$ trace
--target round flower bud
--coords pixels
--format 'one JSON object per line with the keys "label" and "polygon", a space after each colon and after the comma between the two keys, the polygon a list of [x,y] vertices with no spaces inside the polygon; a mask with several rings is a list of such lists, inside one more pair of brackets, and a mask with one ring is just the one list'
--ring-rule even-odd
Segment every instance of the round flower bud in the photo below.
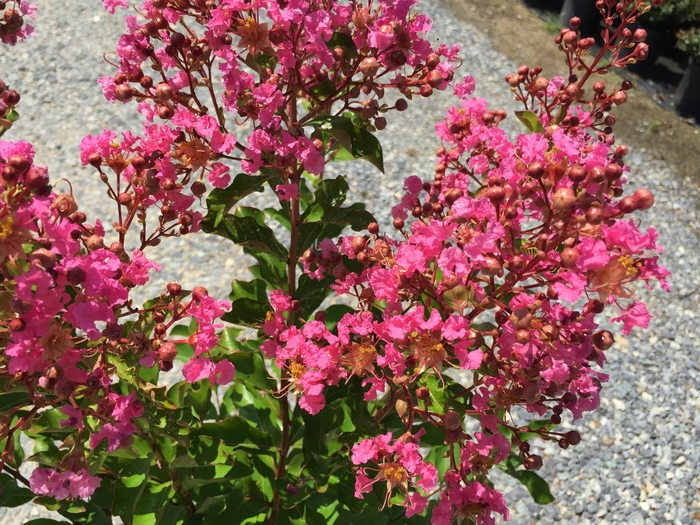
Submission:
{"label": "round flower bud", "polygon": [[607,330],[603,330],[595,333],[592,338],[594,346],[599,349],[604,351],[609,349],[615,343],[614,338],[611,332]]}
{"label": "round flower bud", "polygon": [[527,175],[533,178],[538,179],[543,175],[545,171],[545,166],[541,163],[536,161],[529,164],[527,170]]}
{"label": "round flower bud", "polygon": [[627,99],[627,94],[623,91],[616,91],[611,98],[612,102],[616,105],[621,105],[625,103]]}
{"label": "round flower bud", "polygon": [[571,268],[575,266],[576,262],[581,256],[579,249],[575,248],[567,247],[561,253],[561,260],[563,265],[567,268]]}
{"label": "round flower bud", "polygon": [[444,82],[444,78],[441,72],[436,69],[432,69],[426,77],[426,81],[430,86],[434,88],[438,88]]}
{"label": "round flower bud", "polygon": [[26,186],[33,190],[37,190],[49,184],[49,177],[48,173],[46,169],[37,167],[36,166],[30,169],[25,178],[25,182]]}
{"label": "round flower bud", "polygon": [[549,84],[549,81],[544,77],[540,77],[535,81],[534,86],[535,90],[539,92],[545,92]]}
{"label": "round flower bud", "polygon": [[367,241],[364,237],[360,236],[354,236],[351,241],[351,246],[354,252],[358,253],[364,250],[367,245]]}
{"label": "round flower bud", "polygon": [[395,105],[395,109],[398,111],[405,111],[408,107],[408,103],[405,98],[401,98],[396,101]]}
{"label": "round flower bud", "polygon": [[456,430],[462,428],[462,418],[459,413],[453,410],[446,410],[442,417],[443,423],[446,429],[451,430]]}
{"label": "round flower bud", "polygon": [[579,444],[581,441],[581,436],[579,432],[574,430],[567,432],[564,436],[564,437],[569,444],[574,446]]}
{"label": "round flower bud", "polygon": [[528,470],[533,470],[533,471],[541,469],[543,465],[543,461],[540,455],[530,455],[525,459],[524,463],[524,467]]}
{"label": "round flower bud", "polygon": [[421,386],[416,389],[416,396],[418,399],[425,400],[429,399],[430,395],[430,391],[427,387]]}
{"label": "round flower bud", "polygon": [[174,281],[172,281],[167,284],[167,289],[168,293],[172,296],[176,296],[181,294],[182,289],[181,285]]}
{"label": "round flower bud", "polygon": [[10,331],[15,333],[24,331],[26,327],[26,322],[21,318],[14,318],[9,322],[9,327]]}
{"label": "round flower bud", "polygon": [[379,232],[379,227],[378,223],[374,222],[371,222],[368,226],[368,232],[373,235],[377,235]]}
{"label": "round flower bud", "polygon": [[56,254],[55,254],[44,248],[40,248],[31,253],[30,258],[31,263],[40,268],[46,271],[50,270],[54,268],[56,264]]}
{"label": "round flower bud", "polygon": [[133,95],[132,89],[126,84],[121,84],[116,87],[115,93],[116,99],[122,102],[126,102],[132,99]]}
{"label": "round flower bud", "polygon": [[156,86],[155,94],[158,99],[164,102],[166,102],[172,99],[174,93],[172,87],[168,83],[162,82]]}
{"label": "round flower bud", "polygon": [[104,240],[101,236],[94,234],[87,238],[86,244],[89,251],[93,251],[104,248]]}
{"label": "round flower bud", "polygon": [[641,211],[645,211],[649,209],[653,206],[655,200],[654,196],[652,192],[645,188],[641,188],[632,195],[632,199],[634,200],[636,209]]}
{"label": "round flower bud", "polygon": [[201,301],[203,298],[209,295],[207,289],[201,286],[198,286],[193,289],[192,294],[192,298],[197,302]]}
{"label": "round flower bud", "polygon": [[374,57],[367,57],[360,63],[359,70],[365,78],[370,78],[376,75],[380,67],[378,60]]}
{"label": "round flower bud", "polygon": [[636,210],[636,202],[632,197],[628,196],[620,200],[618,204],[619,209],[621,213],[626,214],[630,214]]}
{"label": "round flower bud", "polygon": [[401,230],[403,229],[405,225],[405,221],[403,219],[399,218],[395,218],[393,222],[394,229]]}
{"label": "round flower bud", "polygon": [[558,212],[567,212],[573,209],[577,202],[576,193],[570,188],[561,188],[555,192],[552,198],[552,204],[554,209]]}
{"label": "round flower bud", "polygon": [[588,176],[589,182],[599,184],[605,181],[605,173],[603,168],[599,166],[594,166],[589,172]]}
{"label": "round flower bud", "polygon": [[622,176],[623,172],[623,168],[619,164],[615,163],[612,163],[605,167],[604,173],[607,180],[610,181],[618,180]]}

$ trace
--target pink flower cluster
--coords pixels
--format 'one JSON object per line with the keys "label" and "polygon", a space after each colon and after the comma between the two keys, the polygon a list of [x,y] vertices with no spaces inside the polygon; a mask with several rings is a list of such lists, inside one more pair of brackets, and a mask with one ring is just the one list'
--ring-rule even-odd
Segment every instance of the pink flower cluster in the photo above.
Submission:
{"label": "pink flower cluster", "polygon": [[[0,268],[3,278],[1,293],[10,305],[0,319],[0,326],[10,335],[3,353],[1,372],[28,387],[31,404],[39,408],[48,404],[47,397],[70,418],[62,423],[84,432],[83,419],[88,415],[99,419],[102,425],[90,435],[91,448],[95,448],[106,438],[108,451],[127,445],[136,431],[132,420],[142,414],[143,406],[134,393],[125,397],[110,391],[116,358],[109,353],[116,350],[122,355],[128,351],[141,358],[142,364],[151,367],[158,361],[164,370],[171,368],[175,353],[165,354],[160,347],[175,348],[163,338],[168,326],[189,316],[197,321],[197,329],[188,341],[196,350],[197,359],[185,366],[192,368],[216,367],[218,383],[231,381],[235,372],[229,361],[212,364],[209,351],[217,345],[216,321],[231,304],[225,301],[215,301],[200,287],[189,302],[181,301],[179,286],[174,283],[152,309],[140,313],[150,313],[160,321],[152,334],[125,333],[121,318],[132,312],[129,299],[131,289],[148,283],[150,270],[160,270],[160,266],[146,258],[140,250],[127,254],[119,241],[105,247],[104,229],[99,221],[90,226],[70,194],[56,194],[52,190],[46,168],[34,164],[34,149],[29,143],[0,141],[0,196]],[[39,470],[31,483],[42,494],[52,494],[59,498],[84,497],[94,490],[94,479],[82,472]],[[110,155],[115,145],[88,137],[87,141],[106,155],[106,163],[114,167],[119,161],[118,154]],[[85,397],[93,398],[79,408],[73,404],[61,404]],[[145,195],[144,199],[167,199],[167,194]],[[194,382],[202,375],[187,372],[186,377]],[[169,325],[165,325],[166,315],[170,317]]]}
{"label": "pink flower cluster", "polygon": [[[404,237],[399,241],[380,234],[377,224],[370,225],[370,235],[339,240],[336,249],[325,243],[305,254],[304,269],[313,279],[334,274],[336,293],[356,297],[359,312],[346,314],[337,325],[337,334],[326,331],[319,314],[301,328],[285,325],[284,312],[289,311],[292,298],[273,297],[274,318],[262,327],[270,338],[264,345],[267,354],[288,368],[302,407],[315,414],[324,406],[323,388],[355,375],[363,378],[368,402],[383,392],[388,406],[397,402],[409,436],[416,417],[439,428],[458,453],[459,460],[445,475],[441,499],[432,516],[435,525],[466,517],[477,523],[494,523],[493,512],[508,516],[502,496],[488,485],[486,473],[509,455],[511,444],[516,446],[527,469],[538,470],[543,462],[521,435],[532,430],[511,411],[516,406],[558,425],[565,409],[576,419],[599,406],[599,392],[608,375],[599,371],[614,340],[610,331],[600,330],[595,317],[610,307],[617,310],[623,333],[648,325],[651,315],[635,294],[634,284],[655,282],[668,291],[668,271],[657,263],[661,251],[654,228],[643,231],[629,214],[651,208],[654,196],[645,188],[623,197],[625,147],[612,145],[611,134],[599,139],[586,132],[597,120],[580,106],[569,108],[567,118],[552,126],[545,111],[540,116],[542,129],[510,140],[498,126],[506,114],[489,110],[484,100],[471,98],[472,80],[454,87],[462,101],[436,129],[446,146],[437,151],[438,162],[432,182],[409,176],[404,185],[405,195],[393,209],[394,226]],[[464,391],[470,409],[460,412],[430,406],[430,390],[420,384],[424,375],[441,377],[447,367],[473,371],[473,381]],[[362,468],[357,474],[358,497],[380,479],[389,481],[388,499],[396,486],[405,490],[416,471],[408,469],[388,451],[379,457],[380,473],[371,480]],[[536,431],[543,439],[556,440],[563,449],[580,442],[578,432],[561,433],[545,428]],[[372,438],[353,448],[353,463],[366,464],[371,455],[359,456],[364,447],[374,451],[378,438]],[[470,437],[462,427],[465,414],[478,417],[483,430]],[[337,252],[364,265],[360,273],[349,272]],[[568,85],[561,79],[554,79],[552,97],[560,97]],[[406,497],[407,515],[416,511],[415,497]],[[526,70],[534,85],[539,73]],[[391,475],[384,474],[382,465],[391,465]]]}
{"label": "pink flower cluster", "polygon": [[[300,164],[308,173],[319,174],[324,170],[324,144],[305,135],[302,127],[283,118],[282,109],[289,107],[292,97],[301,96],[317,103],[344,100],[345,108],[359,113],[380,129],[387,124],[381,114],[389,109],[376,103],[390,87],[410,97],[412,93],[429,96],[434,88],[445,89],[451,79],[457,48],[443,45],[434,50],[425,37],[431,26],[428,17],[410,14],[415,0],[375,3],[370,7],[302,0],[287,2],[260,0],[253,3],[226,1],[203,8],[200,3],[179,2],[177,10],[164,1],[146,1],[138,12],[146,18],[142,23],[132,16],[127,17],[128,33],[122,36],[117,47],[118,71],[113,77],[99,79],[105,95],[111,102],[138,100],[138,108],[150,124],[157,119],[169,121],[176,133],[160,151],[194,171],[208,172],[208,181],[217,188],[229,185],[228,167],[216,159],[239,160],[244,172],[251,174],[263,167],[287,174]],[[244,140],[233,135],[222,111],[226,109],[234,115],[236,124],[252,123],[254,128]],[[177,32],[176,25],[190,20],[205,21],[206,28],[200,37],[193,31]],[[298,180],[277,185],[281,201],[294,197]],[[220,99],[211,83],[211,68],[219,68],[223,82]],[[150,67],[163,81],[157,82],[143,71]],[[110,13],[123,2],[104,1]],[[299,93],[284,89],[290,84],[299,84]],[[374,96],[363,102],[355,101],[362,93]],[[301,121],[308,125],[314,116],[310,113]],[[214,113],[202,102],[205,98],[214,106]],[[201,92],[204,85],[210,86],[210,93]],[[395,107],[405,109],[405,99]],[[243,156],[231,156],[236,148]]]}
{"label": "pink flower cluster", "polygon": [[[390,432],[373,438],[366,439],[352,447],[352,464],[359,465],[374,463],[377,467],[365,467],[358,469],[355,487],[355,496],[362,500],[364,493],[371,492],[374,483],[387,483],[384,505],[390,506],[394,488],[398,490],[405,498],[406,516],[409,517],[424,512],[429,500],[419,491],[409,491],[409,488],[419,488],[428,494],[438,483],[438,472],[434,465],[424,462],[415,439],[421,437],[407,435],[393,442],[392,436]],[[368,474],[376,476],[371,479]]]}

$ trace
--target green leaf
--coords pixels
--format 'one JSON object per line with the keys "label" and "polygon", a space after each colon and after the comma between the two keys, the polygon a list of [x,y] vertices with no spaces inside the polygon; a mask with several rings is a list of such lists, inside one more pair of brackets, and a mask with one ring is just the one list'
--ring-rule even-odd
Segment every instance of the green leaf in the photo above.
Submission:
{"label": "green leaf", "polygon": [[176,506],[169,504],[156,511],[156,516],[158,525],[181,525],[188,514],[187,508],[183,506]]}
{"label": "green leaf", "polygon": [[212,233],[217,229],[223,219],[234,205],[245,197],[254,192],[263,192],[264,184],[272,177],[268,176],[253,176],[241,173],[235,177],[233,182],[226,188],[212,190],[207,198],[207,206],[208,212],[202,221],[202,228],[205,232]]}
{"label": "green leaf", "polygon": [[308,122],[335,138],[342,148],[352,155],[353,159],[365,159],[371,163],[382,172],[384,172],[383,161],[383,157],[381,145],[377,138],[370,132],[353,124],[350,118],[337,116],[323,116]]}
{"label": "green leaf", "polygon": [[248,250],[244,250],[245,253],[254,257],[258,262],[258,264],[250,268],[251,272],[254,276],[264,280],[271,285],[273,289],[278,289],[286,292],[288,288],[286,273],[286,265],[285,261],[281,260],[276,256],[271,255],[267,253]]}
{"label": "green leaf", "polygon": [[536,114],[534,112],[525,110],[527,111],[516,111],[515,114],[519,121],[532,133],[544,133],[544,129],[542,125],[539,121]]}
{"label": "green leaf", "polygon": [[113,514],[120,516],[127,525],[132,523],[135,510],[141,497],[146,489],[149,471],[151,466],[151,458],[141,458],[130,461],[121,472],[115,486],[114,497],[112,504],[112,510]]}
{"label": "green leaf", "polygon": [[271,307],[267,301],[263,302],[248,298],[243,298],[232,301],[232,309],[221,317],[223,320],[233,324],[249,326],[258,326],[265,321],[267,313],[271,311]]}
{"label": "green leaf", "polygon": [[25,522],[24,525],[64,525],[68,522],[55,520],[44,518],[39,519],[35,519]]}
{"label": "green leaf", "polygon": [[334,32],[327,44],[329,49],[333,51],[335,47],[341,47],[345,52],[346,57],[352,59],[357,58],[359,55],[353,40],[352,37],[344,33],[338,32]]}
{"label": "green leaf", "polygon": [[521,482],[528,490],[536,503],[543,505],[553,502],[555,499],[551,493],[548,483],[534,471],[526,470],[516,470],[518,466],[522,464],[520,458],[511,454],[506,460],[499,465],[499,468],[507,474]]}
{"label": "green leaf", "polygon": [[19,118],[19,113],[15,110],[13,109],[9,111],[5,117],[8,121],[12,122],[16,122]]}
{"label": "green leaf", "polygon": [[12,508],[20,506],[33,500],[36,495],[28,489],[18,486],[16,481],[12,478],[4,474],[0,475],[0,508],[5,507]]}
{"label": "green leaf", "polygon": [[270,446],[271,442],[269,434],[259,430],[250,425],[243,417],[235,416],[218,422],[204,423],[201,428],[192,430],[192,435],[197,436],[209,436],[221,439],[226,445],[237,445],[249,441],[256,444]]}
{"label": "green leaf", "polygon": [[281,260],[287,259],[287,250],[276,238],[272,230],[267,225],[261,225],[252,217],[239,217],[231,215],[226,215],[216,231],[217,234],[228,238],[235,243],[243,246],[253,252],[262,252],[277,256]]}
{"label": "green leaf", "polygon": [[29,395],[25,392],[20,391],[16,392],[9,392],[0,394],[0,414],[5,414],[14,408],[21,406],[30,404]]}
{"label": "green leaf", "polygon": [[419,384],[428,388],[430,393],[430,409],[439,414],[443,414],[447,407],[445,406],[447,401],[446,387],[441,382],[436,375],[433,374],[428,376],[424,375],[420,379]]}

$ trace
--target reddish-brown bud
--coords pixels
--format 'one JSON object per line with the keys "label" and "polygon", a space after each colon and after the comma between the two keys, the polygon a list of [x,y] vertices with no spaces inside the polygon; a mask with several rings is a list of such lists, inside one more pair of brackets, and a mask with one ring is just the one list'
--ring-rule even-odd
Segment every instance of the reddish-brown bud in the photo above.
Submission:
{"label": "reddish-brown bud", "polygon": [[126,102],[132,99],[133,95],[132,89],[126,84],[121,84],[116,87],[115,92],[116,99],[122,102]]}
{"label": "reddish-brown bud", "polygon": [[645,188],[640,188],[631,196],[634,201],[636,210],[645,211],[649,209],[653,206],[655,200],[654,196],[652,192]]}
{"label": "reddish-brown bud", "polygon": [[443,424],[447,430],[453,431],[462,428],[462,416],[457,412],[453,410],[446,410],[442,417]]}
{"label": "reddish-brown bud", "polygon": [[435,69],[430,71],[426,77],[426,81],[431,87],[436,88],[440,87],[444,81],[444,78],[442,74],[439,70]]}
{"label": "reddish-brown bud", "polygon": [[552,197],[552,204],[554,209],[558,212],[568,212],[575,207],[577,200],[575,192],[570,188],[561,188],[556,191]]}
{"label": "reddish-brown bud", "polygon": [[573,248],[569,247],[564,249],[561,253],[561,260],[563,265],[567,268],[571,268],[575,266],[577,260],[580,258],[581,254],[578,248]]}
{"label": "reddish-brown bud", "polygon": [[606,330],[602,330],[595,333],[592,338],[594,346],[599,349],[604,351],[609,349],[613,345],[615,341],[613,335],[610,331]]}
{"label": "reddish-brown bud", "polygon": [[192,298],[197,302],[201,301],[203,298],[208,296],[209,295],[207,289],[201,286],[198,286],[193,289],[192,294]]}
{"label": "reddish-brown bud", "polygon": [[167,289],[168,293],[172,296],[176,296],[181,294],[182,289],[181,285],[174,281],[172,281],[167,284]]}
{"label": "reddish-brown bud", "polygon": [[375,57],[367,57],[360,63],[359,70],[365,78],[370,78],[376,75],[377,72],[379,71],[380,65],[378,61]]}

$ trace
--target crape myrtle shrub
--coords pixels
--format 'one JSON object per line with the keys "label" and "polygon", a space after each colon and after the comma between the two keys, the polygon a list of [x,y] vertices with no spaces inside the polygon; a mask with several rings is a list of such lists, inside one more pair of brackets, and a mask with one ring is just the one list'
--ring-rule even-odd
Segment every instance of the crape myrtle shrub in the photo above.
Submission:
{"label": "crape myrtle shrub", "polygon": [[[496,513],[508,518],[506,503],[488,476],[495,467],[520,480],[540,504],[554,500],[545,481],[535,473],[543,464],[537,448],[542,439],[566,448],[582,441],[579,432],[557,430],[562,419],[596,409],[606,376],[600,370],[615,339],[595,321],[607,309],[626,334],[652,317],[635,295],[635,286],[657,280],[667,289],[656,232],[628,215],[651,208],[655,197],[646,189],[625,193],[627,147],[614,144],[612,109],[625,102],[628,82],[612,87],[590,77],[647,57],[643,31],[626,27],[649,7],[641,0],[596,2],[605,22],[603,51],[589,57],[593,39],[579,37],[577,18],[556,39],[569,67],[569,77],[545,78],[540,68],[523,66],[505,79],[523,109],[515,114],[527,131],[512,142],[499,126],[507,114],[472,96],[474,78],[457,79],[458,46],[433,46],[426,37],[432,23],[407,0],[338,1],[334,0],[147,0],[126,18],[127,30],[117,43],[114,75],[98,80],[108,101],[132,105],[146,119],[141,135],[108,131],[83,139],[79,157],[104,183],[115,208],[109,235],[100,219],[80,211],[67,179],[50,186],[47,169],[34,163],[35,147],[23,141],[0,142],[0,339],[1,506],[33,501],[77,523],[105,524],[118,515],[126,524],[323,523],[493,523]],[[324,178],[324,166],[331,161],[363,159],[383,170],[382,149],[376,135],[392,115],[444,88],[454,91],[456,104],[435,128],[442,142],[432,178],[409,177],[393,210],[393,230],[384,232],[361,203],[345,204],[348,187],[344,177]],[[145,256],[149,248],[174,237],[202,231],[230,239],[256,260],[249,281],[233,281],[229,300],[216,299],[200,286],[188,291],[172,281],[158,297],[137,306],[130,297],[160,266]],[[12,46],[31,33],[32,4],[0,1],[2,41]],[[0,83],[3,132],[18,118],[19,93]],[[246,207],[246,198],[268,186],[278,198],[276,207]],[[177,359],[185,380],[158,387]],[[27,460],[40,463],[27,479],[18,468]],[[126,0],[103,0],[108,12],[127,5]],[[26,458],[19,436],[31,437],[32,455]],[[270,225],[289,230],[282,243]],[[329,295],[342,299],[323,310]],[[454,381],[454,369],[469,379]]]}

